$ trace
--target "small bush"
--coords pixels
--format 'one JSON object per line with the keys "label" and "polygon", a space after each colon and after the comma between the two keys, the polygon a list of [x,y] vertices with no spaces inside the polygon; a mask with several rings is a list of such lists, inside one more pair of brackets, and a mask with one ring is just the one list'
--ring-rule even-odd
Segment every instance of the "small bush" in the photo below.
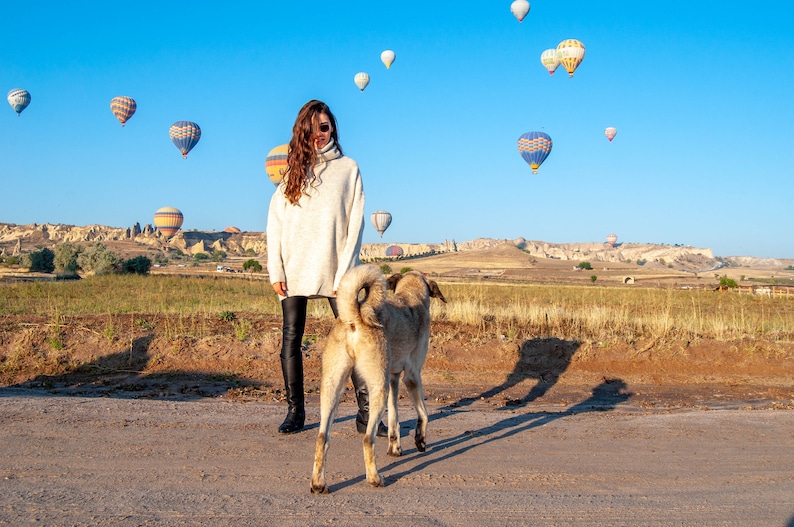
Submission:
{"label": "small bush", "polygon": [[738,283],[733,279],[726,276],[722,276],[719,281],[719,285],[722,287],[734,288],[738,287]]}
{"label": "small bush", "polygon": [[147,256],[140,256],[124,261],[122,265],[122,272],[130,274],[148,275],[152,266],[152,262]]}
{"label": "small bush", "polygon": [[403,274],[413,271],[411,267],[404,267],[400,269],[400,273]]}
{"label": "small bush", "polygon": [[262,271],[262,265],[255,259],[249,259],[243,263],[242,267],[244,271],[257,272],[257,273]]}
{"label": "small bush", "polygon": [[221,321],[228,322],[233,321],[237,318],[235,313],[231,311],[224,311],[219,314],[218,319]]}
{"label": "small bush", "polygon": [[596,282],[597,278],[597,276],[595,275],[591,275],[590,278],[591,282],[594,283]]}
{"label": "small bush", "polygon": [[582,261],[576,266],[579,268],[585,270],[592,270],[592,267],[589,261]]}
{"label": "small bush", "polygon": [[381,271],[384,275],[389,276],[393,274],[392,268],[387,264],[383,264],[379,267]]}

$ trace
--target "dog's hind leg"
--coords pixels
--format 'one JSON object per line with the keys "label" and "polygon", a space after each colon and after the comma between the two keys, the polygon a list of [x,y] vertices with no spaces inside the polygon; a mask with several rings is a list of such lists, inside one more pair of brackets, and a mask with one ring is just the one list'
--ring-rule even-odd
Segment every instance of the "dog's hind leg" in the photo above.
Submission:
{"label": "dog's hind leg", "polygon": [[340,353],[334,353],[327,345],[323,358],[323,371],[321,385],[320,401],[321,405],[319,429],[315,447],[315,456],[311,484],[311,492],[319,494],[328,492],[325,467],[330,438],[330,429],[334,419],[340,398],[352,369],[352,362],[344,350]]}
{"label": "dog's hind leg", "polygon": [[417,422],[415,430],[415,443],[418,451],[423,453],[426,449],[426,432],[428,420],[428,415],[424,399],[424,395],[421,377],[419,371],[405,370],[404,383],[416,409],[417,415]]}
{"label": "dog's hind leg", "polygon": [[400,374],[390,374],[389,383],[388,412],[389,445],[387,452],[388,456],[398,457],[402,455],[400,438],[400,434],[398,410],[398,401]]}
{"label": "dog's hind leg", "polygon": [[376,487],[385,486],[384,480],[378,472],[375,460],[374,446],[376,438],[378,426],[386,409],[386,396],[385,383],[379,383],[378,387],[367,384],[370,395],[370,412],[367,427],[367,431],[363,438],[363,447],[367,480],[371,485]]}

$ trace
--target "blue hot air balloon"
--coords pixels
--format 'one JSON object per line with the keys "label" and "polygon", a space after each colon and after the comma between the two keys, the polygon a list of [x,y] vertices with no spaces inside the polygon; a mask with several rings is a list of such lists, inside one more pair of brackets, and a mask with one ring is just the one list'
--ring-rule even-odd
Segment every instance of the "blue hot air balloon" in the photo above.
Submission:
{"label": "blue hot air balloon", "polygon": [[31,98],[30,94],[27,90],[17,88],[10,90],[7,96],[8,103],[19,116],[23,110],[30,104]]}
{"label": "blue hot air balloon", "polygon": [[180,151],[184,158],[198,142],[201,136],[201,129],[196,123],[188,121],[177,121],[170,126],[169,135],[174,144]]}
{"label": "blue hot air balloon", "polygon": [[549,155],[552,149],[552,141],[549,135],[543,132],[527,132],[518,138],[518,150],[524,160],[530,165],[533,174],[537,174],[539,167]]}

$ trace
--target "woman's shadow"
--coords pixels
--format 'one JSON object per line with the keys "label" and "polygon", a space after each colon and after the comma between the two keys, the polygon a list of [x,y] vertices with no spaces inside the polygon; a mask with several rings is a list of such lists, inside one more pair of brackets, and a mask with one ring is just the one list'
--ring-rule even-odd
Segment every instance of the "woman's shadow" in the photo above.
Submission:
{"label": "woman's shadow", "polygon": [[490,398],[509,391],[525,381],[533,379],[537,381],[532,387],[527,394],[521,397],[506,400],[506,406],[523,406],[545,395],[547,391],[557,383],[560,377],[567,369],[575,353],[580,346],[581,342],[564,340],[556,338],[535,338],[523,342],[519,351],[519,358],[511,372],[503,383],[473,397],[463,398],[448,405],[450,407],[468,406],[478,399]]}

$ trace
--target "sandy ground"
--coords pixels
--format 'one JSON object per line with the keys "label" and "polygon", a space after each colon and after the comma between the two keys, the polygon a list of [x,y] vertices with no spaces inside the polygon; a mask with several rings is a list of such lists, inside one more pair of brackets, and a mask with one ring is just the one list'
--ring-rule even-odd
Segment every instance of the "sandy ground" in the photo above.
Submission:
{"label": "sandy ground", "polygon": [[431,416],[427,452],[416,452],[412,439],[415,413],[408,403],[400,406],[404,454],[400,459],[385,456],[386,440],[377,440],[377,462],[388,486],[374,489],[364,481],[361,441],[353,426],[354,406],[344,402],[332,432],[328,472],[331,494],[319,496],[308,493],[319,410],[317,396],[309,397],[307,429],[286,437],[275,432],[284,415],[284,404],[270,401],[183,396],[174,398],[90,397],[65,396],[28,388],[0,388],[0,525],[94,526],[363,525],[463,526],[580,525],[794,526],[794,411],[729,404],[648,408],[637,404],[630,393],[603,384],[573,403],[536,401],[518,406],[492,406],[480,400],[461,400],[444,404],[428,400]]}

